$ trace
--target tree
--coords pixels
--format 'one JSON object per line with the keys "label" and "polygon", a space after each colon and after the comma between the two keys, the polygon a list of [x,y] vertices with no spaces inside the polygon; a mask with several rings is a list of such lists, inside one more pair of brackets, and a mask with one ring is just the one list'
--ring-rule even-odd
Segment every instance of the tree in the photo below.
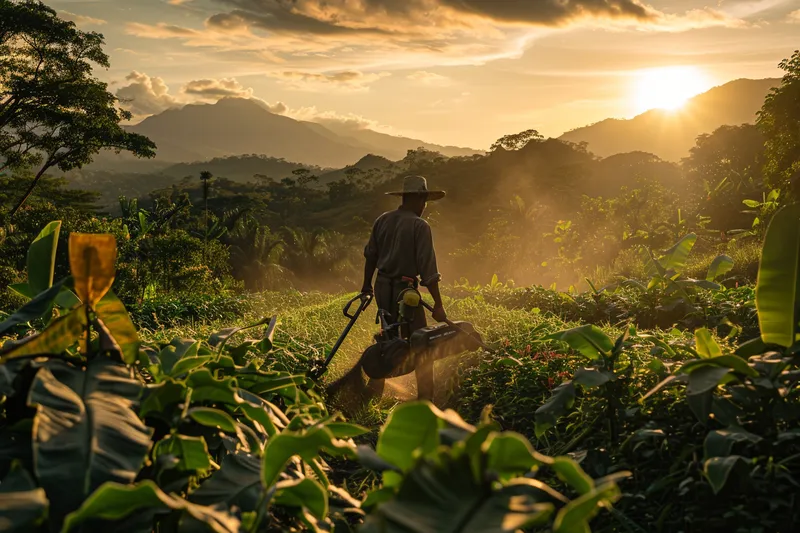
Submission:
{"label": "tree", "polygon": [[202,183],[202,193],[204,205],[204,241],[203,260],[205,263],[208,241],[209,228],[208,211],[208,201],[210,189],[210,183],[213,176],[211,172],[207,171],[202,171],[200,174],[200,179]]}
{"label": "tree", "polygon": [[783,60],[778,66],[785,72],[779,87],[773,88],[767,96],[764,104],[758,115],[757,124],[766,139],[765,146],[766,163],[763,169],[768,184],[773,187],[782,187],[789,185],[795,198],[800,196],[800,190],[797,189],[800,178],[800,50],[796,50],[790,59]]}
{"label": "tree", "polygon": [[519,150],[526,146],[530,141],[538,142],[544,140],[544,137],[536,130],[530,129],[519,133],[503,136],[494,143],[490,148],[490,152],[495,152],[501,148],[508,151]]}
{"label": "tree", "polygon": [[697,209],[705,215],[710,216],[715,228],[721,230],[740,228],[749,218],[742,213],[742,200],[759,196],[764,188],[762,174],[764,158],[764,138],[757,126],[749,124],[738,126],[723,126],[717,129],[713,133],[700,135],[696,140],[696,144],[690,151],[690,155],[682,161],[682,167],[687,178],[688,190]]}
{"label": "tree", "polygon": [[120,121],[131,119],[131,114],[116,107],[117,99],[107,89],[107,85],[92,76],[93,64],[108,68],[109,60],[102,48],[104,42],[102,34],[81,31],[71,22],[59,19],[55,11],[38,0],[0,0],[0,170],[38,168],[26,191],[11,210],[10,216],[14,216],[31,194],[43,175],[51,168],[67,171],[88,164],[100,150],[108,148],[118,151],[129,151],[139,157],[154,157],[156,145],[144,136],[127,132],[120,125]]}
{"label": "tree", "polygon": [[301,187],[306,187],[309,183],[316,182],[320,179],[317,176],[313,175],[309,169],[303,168],[292,170],[292,174],[297,177],[297,184]]}

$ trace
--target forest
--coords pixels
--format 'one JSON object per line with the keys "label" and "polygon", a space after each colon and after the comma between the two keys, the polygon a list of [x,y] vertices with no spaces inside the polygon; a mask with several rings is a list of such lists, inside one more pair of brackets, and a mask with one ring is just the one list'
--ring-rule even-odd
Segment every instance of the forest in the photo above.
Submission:
{"label": "forest", "polygon": [[[90,164],[113,151],[151,159],[159,148],[149,139],[122,126],[130,117],[94,71],[109,66],[102,35],[85,31],[36,0],[0,0],[0,531],[31,532],[315,531],[406,532],[551,531],[555,533],[674,531],[789,532],[800,522],[797,494],[800,472],[800,50],[781,62],[782,80],[767,96],[753,123],[725,125],[701,136],[679,164],[639,151],[598,158],[586,144],[544,137],[532,129],[502,137],[485,152],[449,157],[420,146],[396,162],[375,155],[338,170],[254,154],[176,165],[167,171],[113,172]],[[385,193],[400,189],[406,175],[422,175],[448,195],[425,213],[435,239],[447,315],[472,323],[490,347],[437,362],[435,401],[415,401],[414,379],[397,378],[383,397],[353,410],[327,397],[324,386],[353,365],[376,331],[371,315],[358,322],[324,377],[310,371],[326,356],[347,322],[340,311],[359,289],[372,220],[398,203]]]}

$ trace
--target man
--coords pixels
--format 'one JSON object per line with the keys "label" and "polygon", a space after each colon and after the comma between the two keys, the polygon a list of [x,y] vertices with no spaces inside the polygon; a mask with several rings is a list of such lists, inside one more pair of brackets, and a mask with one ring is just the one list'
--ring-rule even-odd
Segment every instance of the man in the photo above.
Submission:
{"label": "man", "polygon": [[[403,191],[386,193],[402,197],[402,203],[398,209],[383,214],[375,221],[370,238],[364,252],[365,258],[364,280],[362,293],[373,293],[373,277],[377,269],[374,292],[376,302],[380,311],[386,313],[387,321],[393,324],[397,319],[399,310],[398,299],[400,292],[407,288],[411,279],[427,288],[434,300],[433,319],[442,323],[447,319],[439,289],[440,275],[438,270],[430,225],[421,217],[429,201],[439,200],[445,196],[444,191],[428,191],[426,178],[419,176],[409,176],[404,179]],[[434,391],[433,360],[420,360],[415,369],[419,399],[432,400]],[[411,332],[426,327],[426,320],[423,307],[419,307],[411,326]]]}
{"label": "man", "polygon": [[[396,323],[399,312],[399,295],[410,283],[415,287],[420,284],[427,288],[434,300],[433,318],[441,323],[447,319],[439,289],[440,275],[438,270],[430,226],[421,217],[429,201],[439,200],[445,196],[444,191],[428,191],[426,178],[419,176],[409,176],[404,179],[403,190],[386,194],[402,197],[402,203],[398,209],[383,214],[375,222],[368,242],[364,250],[365,264],[362,294],[374,294],[378,309],[389,324]],[[407,362],[404,366],[412,365],[417,379],[418,399],[433,400],[434,388],[433,358],[423,358]],[[360,388],[364,386],[362,369],[365,355],[353,369],[328,387],[328,394],[335,395],[346,388]],[[410,333],[426,326],[425,310],[419,306],[410,326]],[[372,379],[367,388],[370,396],[381,395],[385,381]],[[373,277],[376,281],[373,290]]]}

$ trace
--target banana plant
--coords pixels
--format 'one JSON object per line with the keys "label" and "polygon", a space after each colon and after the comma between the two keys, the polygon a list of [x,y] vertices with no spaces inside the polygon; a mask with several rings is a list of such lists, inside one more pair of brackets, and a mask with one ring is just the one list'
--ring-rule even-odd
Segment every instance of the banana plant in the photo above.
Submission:
{"label": "banana plant", "polygon": [[796,392],[800,377],[800,362],[798,358],[798,304],[800,281],[800,205],[791,205],[775,214],[765,236],[756,290],[756,302],[761,330],[761,336],[741,344],[734,352],[717,342],[708,330],[701,328],[695,332],[695,358],[686,362],[646,395],[646,399],[668,387],[684,385],[686,401],[695,416],[707,429],[703,450],[703,474],[714,493],[722,492],[732,479],[747,480],[771,471],[773,464],[785,469],[797,458],[792,444],[799,435],[792,426],[800,415],[796,405]]}

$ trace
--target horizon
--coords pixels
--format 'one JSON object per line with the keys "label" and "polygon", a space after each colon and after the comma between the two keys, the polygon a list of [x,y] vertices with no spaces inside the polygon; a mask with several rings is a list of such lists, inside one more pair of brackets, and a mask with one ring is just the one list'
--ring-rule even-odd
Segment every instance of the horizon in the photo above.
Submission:
{"label": "horizon", "polygon": [[[607,117],[596,122],[584,124],[556,134],[544,137],[557,139],[572,132],[593,126],[597,124],[611,120],[622,121],[631,120],[653,111],[664,112],[678,116],[685,111],[684,105],[695,98],[732,83],[743,81],[762,81],[758,79],[746,78],[736,78],[716,85],[703,92],[694,95],[685,100],[681,105],[674,109],[654,107],[642,111],[630,117]],[[142,117],[130,122],[130,126],[135,126],[152,117],[168,111],[179,111],[188,106],[213,106],[225,100],[242,100],[255,102],[267,112],[280,116],[294,117],[280,113],[264,105],[263,101],[257,97],[234,95],[225,95],[214,101],[203,101],[187,102],[180,105],[163,110],[156,114]],[[397,132],[389,133],[375,129],[369,124],[357,124],[341,123],[345,127],[351,127],[356,130],[367,130],[394,136],[407,138],[410,137]],[[416,139],[429,144],[436,144],[443,147],[471,149],[477,151],[487,151],[488,147],[484,148],[472,146],[461,146],[451,143],[435,143],[424,138]],[[325,126],[326,122],[316,122],[312,119],[307,121]],[[763,78],[779,81],[781,78]],[[364,156],[376,155],[371,153]],[[295,119],[303,122],[307,120]]]}
{"label": "horizon", "polygon": [[357,2],[304,0],[289,5],[272,0],[142,0],[134,6],[120,0],[47,0],[47,4],[83,29],[104,34],[112,68],[97,73],[136,116],[132,124],[165,110],[191,103],[213,103],[225,96],[252,98],[264,102],[271,112],[304,121],[349,124],[387,134],[419,139],[436,144],[484,149],[503,134],[533,128],[549,138],[609,118],[628,119],[655,108],[679,110],[686,99],[736,79],[759,79],[779,77],[778,62],[792,54],[800,21],[800,4],[795,0],[739,0],[721,3],[681,0],[677,2],[626,0],[496,4],[442,0],[414,0],[401,5],[391,0]]}

